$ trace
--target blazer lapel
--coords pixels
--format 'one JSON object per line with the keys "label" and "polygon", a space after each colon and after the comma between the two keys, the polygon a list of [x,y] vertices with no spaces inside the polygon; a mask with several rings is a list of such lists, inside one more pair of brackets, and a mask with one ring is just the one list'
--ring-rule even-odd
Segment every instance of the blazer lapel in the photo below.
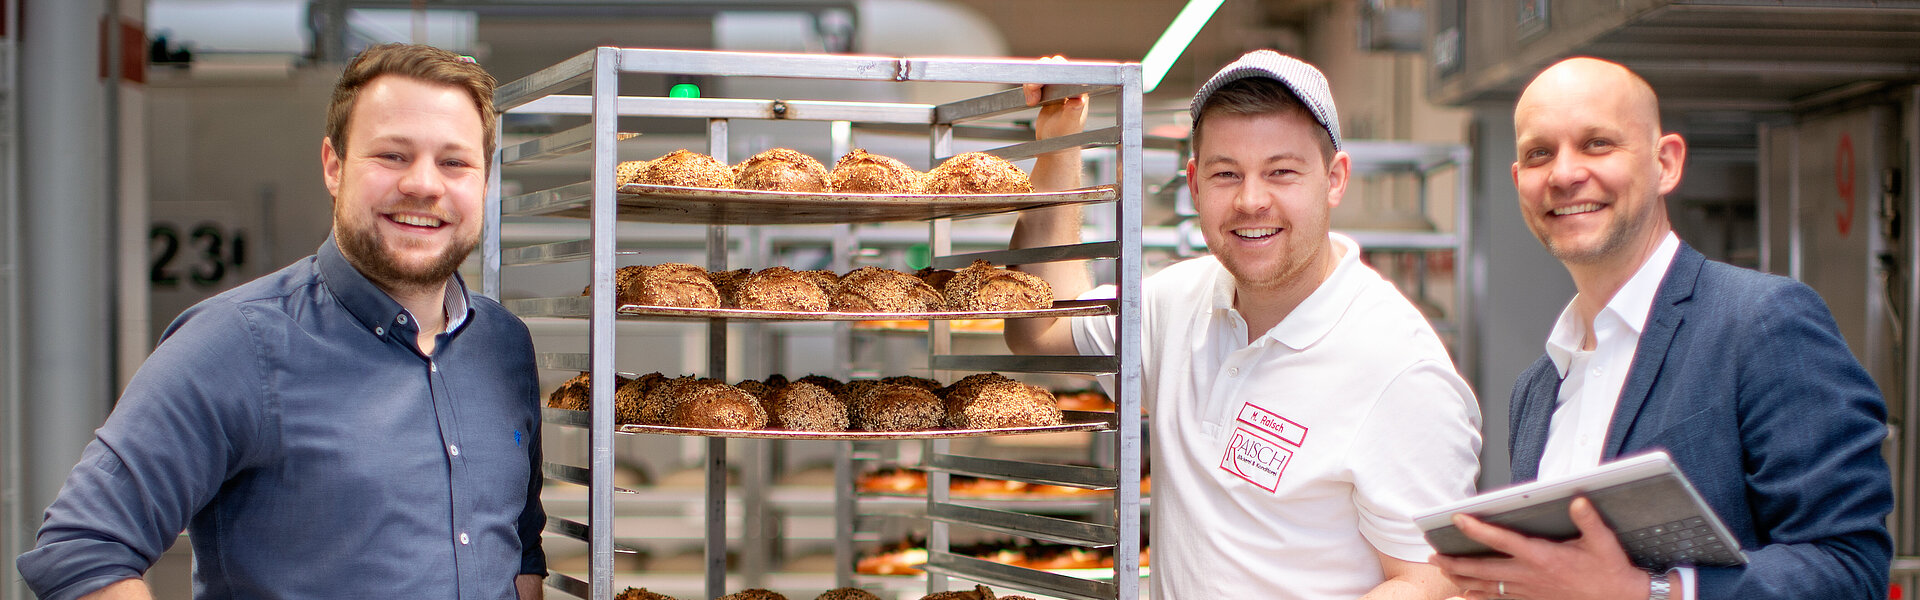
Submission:
{"label": "blazer lapel", "polygon": [[1510,437],[1511,482],[1517,484],[1537,479],[1539,463],[1544,451],[1562,380],[1551,363],[1542,359],[1545,368],[1535,370],[1538,374],[1530,381],[1521,382],[1521,395],[1518,402],[1512,406]]}
{"label": "blazer lapel", "polygon": [[1690,299],[1705,257],[1683,242],[1658,290],[1636,349],[1634,358],[1611,421],[1607,440],[1602,452],[1602,460],[1608,460],[1619,455],[1629,432],[1649,397],[1649,393],[1663,366],[1677,330],[1684,320],[1684,303]]}

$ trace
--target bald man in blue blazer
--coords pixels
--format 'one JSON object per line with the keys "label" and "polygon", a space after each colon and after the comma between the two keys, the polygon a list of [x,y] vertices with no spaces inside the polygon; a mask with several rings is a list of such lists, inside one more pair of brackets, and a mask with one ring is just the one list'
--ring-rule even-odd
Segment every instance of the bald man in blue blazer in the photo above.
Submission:
{"label": "bald man in blue blazer", "polygon": [[1526,537],[1464,516],[1455,519],[1463,533],[1511,556],[1507,558],[1434,558],[1470,599],[1884,599],[1888,593],[1892,543],[1884,522],[1892,507],[1891,475],[1881,453],[1887,413],[1883,396],[1846,346],[1825,303],[1810,288],[1792,280],[1711,261],[1677,239],[1665,214],[1665,196],[1678,185],[1686,152],[1684,139],[1660,131],[1657,100],[1649,84],[1617,63],[1575,57],[1544,70],[1525,91],[1515,109],[1517,159],[1513,171],[1524,220],[1573,277],[1578,293],[1558,320],[1543,356],[1520,377],[1512,393],[1510,449],[1515,482],[1555,479],[1624,456],[1665,449],[1736,537],[1752,562],[1742,567],[1685,567],[1650,573],[1635,568],[1590,503],[1577,499],[1570,512],[1582,535],[1564,543]]}

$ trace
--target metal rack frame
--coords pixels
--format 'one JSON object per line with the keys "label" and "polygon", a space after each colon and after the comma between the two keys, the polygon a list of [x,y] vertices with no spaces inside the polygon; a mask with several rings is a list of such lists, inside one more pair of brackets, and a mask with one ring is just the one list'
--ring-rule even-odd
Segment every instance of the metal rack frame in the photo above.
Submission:
{"label": "metal rack frame", "polygon": [[[943,104],[619,96],[619,74],[634,73],[914,82],[1047,83],[1048,101],[1084,93],[1119,95],[1116,125],[1054,140],[1008,144],[989,152],[1018,159],[1071,147],[1111,145],[1119,149],[1119,200],[1111,204],[1119,227],[1114,240],[1075,247],[952,255],[949,221],[935,220],[930,227],[936,265],[964,265],[977,257],[1006,265],[1095,258],[1118,260],[1118,355],[1099,357],[952,356],[944,321],[929,327],[933,369],[1114,374],[1118,419],[1111,467],[1093,468],[975,459],[946,454],[945,442],[930,441],[928,511],[937,541],[930,544],[929,591],[944,587],[946,574],[1075,598],[1137,598],[1139,594],[1140,469],[1142,446],[1140,409],[1141,205],[1141,72],[1138,64],[783,54],[607,48],[602,46],[498,88],[495,105],[500,112],[587,116],[590,124],[499,149],[491,165],[483,249],[483,293],[498,298],[502,266],[591,260],[588,353],[539,353],[539,368],[590,371],[589,466],[547,465],[547,476],[589,486],[588,523],[550,517],[547,530],[589,543],[589,582],[554,572],[546,583],[576,596],[599,599],[612,597],[613,517],[613,457],[615,370],[616,129],[619,116],[707,118],[708,154],[726,163],[730,119],[801,120],[926,126],[935,161],[951,155],[955,125],[1027,109],[1019,88]],[[1114,581],[1088,580],[976,560],[944,552],[948,525],[960,524],[1089,546],[1113,546],[1116,566]],[[1111,525],[1082,523],[952,503],[946,486],[951,472],[1114,491]],[[590,238],[502,249],[501,219],[564,206],[589,207]],[[726,439],[711,438],[707,447],[707,596],[725,594]],[[500,197],[501,168],[584,151],[593,153],[589,180],[505,198]],[[843,530],[852,525],[852,472],[845,451],[837,465],[836,508]],[[709,373],[726,373],[726,321],[714,318],[709,325]],[[728,241],[725,225],[707,229],[708,268],[726,269]],[[508,302],[523,317],[548,316],[557,301]],[[851,544],[836,546],[841,586],[851,581]],[[561,94],[583,86],[591,88],[587,95]],[[567,426],[572,419],[549,418],[548,422]]]}

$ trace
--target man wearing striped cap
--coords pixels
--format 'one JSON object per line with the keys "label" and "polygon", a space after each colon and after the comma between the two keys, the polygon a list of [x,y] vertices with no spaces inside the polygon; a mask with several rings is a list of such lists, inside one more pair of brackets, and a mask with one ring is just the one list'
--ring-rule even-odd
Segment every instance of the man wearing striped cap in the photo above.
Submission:
{"label": "man wearing striped cap", "polygon": [[[1420,509],[1465,497],[1474,492],[1480,442],[1478,406],[1430,325],[1403,295],[1360,260],[1361,249],[1351,238],[1329,231],[1330,215],[1348,188],[1352,161],[1341,148],[1338,119],[1326,79],[1317,68],[1264,49],[1247,54],[1212,77],[1192,100],[1192,157],[1187,163],[1188,187],[1210,255],[1171,265],[1143,282],[1142,406],[1150,415],[1153,499],[1151,593],[1154,598],[1445,598],[1456,591],[1427,560],[1431,552],[1411,517]],[[1117,338],[1113,317],[1007,320],[1008,345],[1022,354],[1112,354]],[[1012,247],[1029,248],[1079,242],[1081,221],[1075,207],[1025,212],[1015,227]],[[1033,175],[1037,191],[1078,188],[1079,156],[1071,150],[1038,157]],[[1048,280],[1062,299],[1096,295],[1084,266],[1048,262],[1020,267]],[[1044,107],[1036,125],[1042,139],[1079,131],[1084,121],[1084,99]]]}

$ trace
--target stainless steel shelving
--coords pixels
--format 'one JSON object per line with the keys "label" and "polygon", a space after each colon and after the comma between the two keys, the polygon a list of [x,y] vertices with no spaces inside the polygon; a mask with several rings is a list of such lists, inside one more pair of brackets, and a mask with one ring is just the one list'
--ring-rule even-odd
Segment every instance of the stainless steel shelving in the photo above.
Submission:
{"label": "stainless steel shelving", "polygon": [[[615,260],[622,219],[615,187],[617,121],[621,116],[705,119],[709,155],[727,163],[729,122],[739,119],[820,121],[925,132],[932,163],[952,155],[955,136],[966,138],[977,121],[1028,109],[1018,87],[942,104],[883,103],[857,101],[619,96],[620,74],[632,73],[896,82],[955,82],[1048,85],[1048,101],[1082,93],[1116,95],[1118,108],[1113,124],[1063,139],[1010,143],[989,151],[1014,160],[1068,147],[1114,146],[1117,157],[1117,200],[1089,208],[1114,210],[1114,238],[1067,248],[954,255],[951,221],[932,218],[927,239],[937,265],[964,265],[978,257],[1004,264],[1095,259],[1115,261],[1119,355],[1089,357],[954,356],[947,326],[938,320],[929,327],[930,370],[951,376],[950,371],[1067,372],[1115,376],[1116,427],[1096,435],[1113,437],[1097,468],[974,458],[949,453],[951,441],[925,440],[922,466],[931,473],[923,514],[930,522],[928,591],[944,590],[949,575],[1051,596],[1096,599],[1139,597],[1140,469],[1143,448],[1139,407],[1141,236],[1141,78],[1138,64],[751,53],[609,48],[603,46],[498,88],[495,104],[503,113],[585,116],[588,124],[504,147],[495,158],[483,249],[483,293],[499,298],[503,267],[572,261],[591,262],[590,296],[519,301],[514,305],[541,313],[585,315],[588,352],[543,352],[541,368],[588,371],[594,383],[584,424],[575,415],[549,418],[549,425],[589,429],[588,465],[548,465],[550,479],[585,484],[587,523],[551,517],[548,531],[587,541],[590,568],[586,582],[555,572],[548,585],[580,597],[604,600],[613,595],[612,561],[616,506],[614,484]],[[947,552],[950,529],[955,525],[1089,547],[1113,547],[1116,567],[1113,580],[1086,579],[981,561]],[[951,473],[1110,491],[1088,521],[1071,521],[1018,505],[957,501],[948,493]],[[706,597],[726,594],[727,490],[726,438],[709,438],[706,449]],[[500,168],[529,164],[575,153],[592,155],[588,179],[502,199]],[[502,246],[502,219],[544,212],[566,202],[583,206],[590,233],[586,239],[568,239],[565,226],[550,226],[556,239],[510,249]],[[850,532],[861,508],[853,488],[853,443],[845,444],[836,463],[834,510],[837,532]],[[704,239],[709,269],[728,269],[728,227],[711,223],[687,241]],[[708,374],[726,374],[728,319],[708,319]],[[852,545],[844,540],[836,547],[837,585],[852,585]],[[849,227],[834,229],[836,262],[849,250]],[[761,493],[739,493],[749,517],[767,502]]]}

